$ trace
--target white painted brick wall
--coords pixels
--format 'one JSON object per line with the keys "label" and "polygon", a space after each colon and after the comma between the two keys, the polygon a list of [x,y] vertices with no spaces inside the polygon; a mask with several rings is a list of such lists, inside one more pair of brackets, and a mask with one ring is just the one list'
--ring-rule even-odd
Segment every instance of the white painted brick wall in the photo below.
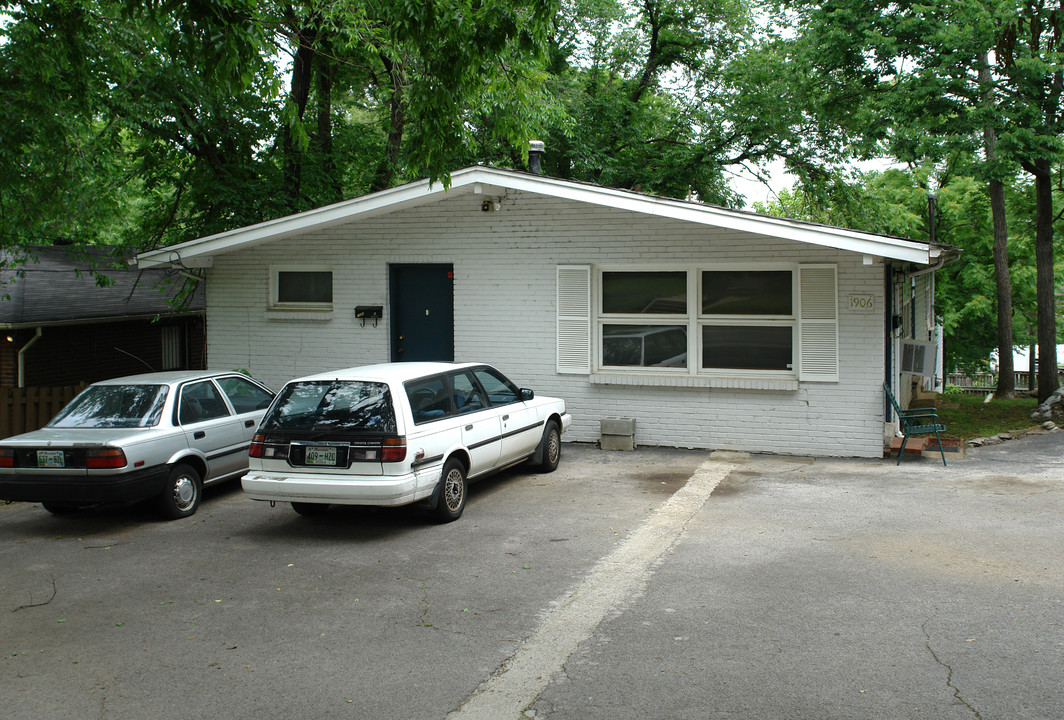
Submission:
{"label": "white painted brick wall", "polygon": [[[251,247],[216,257],[207,284],[208,354],[211,368],[242,368],[276,388],[295,376],[337,368],[389,360],[388,264],[392,263],[453,263],[455,271],[455,360],[492,362],[523,386],[566,399],[574,421],[567,440],[597,441],[600,417],[629,416],[637,418],[637,444],[814,455],[879,457],[882,453],[883,413],[879,393],[883,375],[883,265],[863,266],[860,256],[768,237],[752,236],[510,191],[497,212],[481,212],[482,196],[463,193],[431,205],[324,229],[308,235]],[[555,283],[558,264],[756,262],[837,263],[839,287],[840,383],[802,383],[797,391],[757,391],[694,387],[592,385],[587,377],[555,373]],[[269,266],[320,262],[334,269],[334,311],[329,321],[268,319]],[[353,312],[355,305],[385,305],[384,318],[377,327],[361,327]],[[874,295],[874,312],[848,312],[846,303],[850,294]]]}

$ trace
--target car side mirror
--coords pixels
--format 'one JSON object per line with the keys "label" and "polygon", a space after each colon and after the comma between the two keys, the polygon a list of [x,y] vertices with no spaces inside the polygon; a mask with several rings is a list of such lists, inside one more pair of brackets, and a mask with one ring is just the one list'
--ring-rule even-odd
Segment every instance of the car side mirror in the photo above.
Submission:
{"label": "car side mirror", "polygon": [[528,401],[534,399],[534,390],[526,388],[520,388],[520,399],[523,401]]}

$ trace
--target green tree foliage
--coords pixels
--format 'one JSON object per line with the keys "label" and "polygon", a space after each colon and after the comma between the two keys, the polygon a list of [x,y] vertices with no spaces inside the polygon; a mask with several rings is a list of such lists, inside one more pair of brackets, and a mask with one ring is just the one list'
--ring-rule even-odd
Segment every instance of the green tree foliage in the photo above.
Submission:
{"label": "green tree foliage", "polygon": [[0,237],[5,246],[38,244],[68,239],[77,243],[130,243],[141,247],[213,230],[254,217],[254,209],[236,210],[261,187],[262,174],[252,161],[261,138],[255,127],[270,123],[265,100],[248,90],[275,87],[270,66],[262,57],[264,40],[255,20],[255,3],[160,3],[68,2],[5,4],[7,18],[0,58],[10,72],[0,83],[0,126],[13,129],[0,146],[4,164],[21,170],[0,180]]}
{"label": "green tree foliage", "polygon": [[843,126],[855,128],[867,123],[869,140],[901,160],[939,159],[958,151],[973,151],[985,139],[988,160],[979,174],[988,183],[1008,183],[1016,166],[1024,168],[1035,180],[1035,251],[1039,316],[1039,345],[1044,359],[1039,371],[1039,396],[1045,397],[1057,387],[1055,355],[1057,309],[1054,289],[1052,177],[1054,165],[1064,160],[1064,146],[1061,142],[1064,53],[1064,7],[1045,0],[988,0],[984,2],[953,0],[933,4],[890,0],[784,0],[797,29],[795,57],[820,70],[828,84],[848,93],[849,103],[824,108]]}
{"label": "green tree foliage", "polygon": [[[550,35],[548,60],[543,74],[545,106],[539,108],[540,138],[548,145],[543,171],[554,176],[727,205],[743,204],[729,182],[740,169],[756,172],[773,159],[785,158],[794,172],[813,174],[848,152],[846,134],[803,111],[807,91],[816,87],[815,79],[789,60],[785,43],[765,30],[747,0],[565,0]],[[491,141],[492,118],[479,116],[473,120],[478,133],[477,156],[464,156],[463,161],[486,161],[499,165],[522,166],[511,149]]]}
{"label": "green tree foliage", "polygon": [[481,0],[304,2],[66,0],[0,4],[4,16],[0,57],[12,71],[0,86],[0,123],[19,130],[4,139],[2,160],[19,171],[0,180],[0,231],[4,245],[43,243],[65,237],[77,243],[129,243],[142,249],[223,231],[422,177],[446,182],[448,171],[478,162],[523,168],[528,138],[547,141],[546,172],[562,177],[728,204],[741,203],[729,186],[729,173],[785,156],[795,172],[811,174],[844,145],[838,130],[802,110],[802,99],[817,84],[791,64],[780,39],[757,30],[748,0],[560,0]]}
{"label": "green tree foliage", "polygon": [[[492,137],[515,147],[526,146],[535,118],[530,101],[538,89],[541,54],[554,5],[548,0],[439,0],[423,3],[397,3],[372,0],[356,4],[313,2],[287,6],[281,33],[293,56],[288,95],[278,144],[286,167],[286,192],[293,210],[361,192],[376,190],[421,176],[446,182],[447,172],[455,167],[455,158],[469,154],[475,144],[470,131],[471,119],[483,115],[493,118]],[[319,192],[302,192],[302,175],[317,172]],[[338,152],[337,142],[362,151],[354,163]],[[352,187],[336,180],[343,177],[358,184]]]}
{"label": "green tree foliage", "polygon": [[59,2],[0,3],[0,57],[9,73],[0,83],[0,127],[6,128],[0,160],[15,171],[0,178],[0,241],[7,246],[47,243],[62,238],[78,243],[127,242],[139,248],[157,246],[250,224],[422,176],[445,181],[453,160],[470,143],[469,118],[475,113],[494,114],[496,137],[519,148],[526,143],[534,116],[524,106],[554,9],[550,0],[465,0],[263,3],[252,0],[153,0],[63,0]]}
{"label": "green tree foliage", "polygon": [[110,49],[88,31],[95,20],[82,8],[58,4],[36,4],[0,5],[0,11],[7,15],[0,59],[5,69],[0,81],[0,238],[5,246],[63,242],[115,241],[123,231],[125,210],[138,193],[130,191],[132,161],[121,124],[109,117],[90,89],[95,77],[102,75]]}

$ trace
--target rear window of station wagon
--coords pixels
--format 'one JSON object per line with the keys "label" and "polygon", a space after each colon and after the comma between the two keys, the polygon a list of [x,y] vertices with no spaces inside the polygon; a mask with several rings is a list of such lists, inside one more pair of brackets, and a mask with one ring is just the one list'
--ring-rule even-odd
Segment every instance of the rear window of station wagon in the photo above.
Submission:
{"label": "rear window of station wagon", "polygon": [[342,432],[359,431],[381,433],[396,433],[396,417],[389,388],[385,383],[358,381],[325,381],[290,384],[284,388],[273,411],[268,414],[260,430],[267,431]]}

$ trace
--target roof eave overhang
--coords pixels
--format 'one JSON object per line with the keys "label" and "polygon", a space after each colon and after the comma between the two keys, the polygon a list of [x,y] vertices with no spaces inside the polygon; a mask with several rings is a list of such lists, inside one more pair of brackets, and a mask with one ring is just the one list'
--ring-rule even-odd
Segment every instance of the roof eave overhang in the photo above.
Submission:
{"label": "roof eave overhang", "polygon": [[[356,219],[363,219],[425,204],[436,200],[438,194],[445,191],[441,183],[420,181],[303,212],[137,255],[137,265],[142,269],[162,266],[192,268],[213,266],[212,257],[234,250],[290,237],[309,229],[321,229]],[[451,188],[456,189],[452,182]]]}
{"label": "roof eave overhang", "polygon": [[451,175],[449,188],[438,182],[420,181],[300,213],[137,255],[139,268],[161,267],[211,267],[215,255],[293,236],[310,229],[319,229],[358,219],[364,219],[432,202],[445,193],[490,195],[509,189],[676,220],[841,250],[875,258],[883,258],[926,265],[935,261],[943,250],[942,246],[828,226],[818,225],[702,204],[664,198],[526,173],[478,166],[457,171]]}
{"label": "roof eave overhang", "polygon": [[104,316],[92,316],[59,320],[29,320],[14,322],[0,322],[0,330],[10,330],[33,329],[39,327],[55,327],[78,326],[135,321],[145,321],[168,320],[179,318],[205,316],[205,309],[199,308],[178,312],[162,312]]}

